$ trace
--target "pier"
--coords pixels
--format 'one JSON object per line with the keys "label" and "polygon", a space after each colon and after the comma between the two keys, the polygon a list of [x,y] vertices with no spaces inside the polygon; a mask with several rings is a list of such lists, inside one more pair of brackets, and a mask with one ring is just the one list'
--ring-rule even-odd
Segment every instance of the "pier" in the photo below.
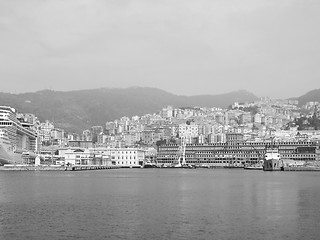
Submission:
{"label": "pier", "polygon": [[284,171],[320,171],[320,168],[318,167],[298,166],[292,166],[290,167],[284,167]]}
{"label": "pier", "polygon": [[96,170],[101,170],[116,169],[121,168],[118,166],[112,166],[92,165],[75,165],[71,166],[51,165],[36,165],[8,164],[4,164],[6,165],[0,167],[0,170],[15,171],[75,171]]}
{"label": "pier", "polygon": [[117,166],[106,166],[90,165],[77,165],[73,166],[68,166],[64,167],[64,170],[67,171],[76,171],[93,170],[100,170],[113,169],[117,169],[121,167]]}

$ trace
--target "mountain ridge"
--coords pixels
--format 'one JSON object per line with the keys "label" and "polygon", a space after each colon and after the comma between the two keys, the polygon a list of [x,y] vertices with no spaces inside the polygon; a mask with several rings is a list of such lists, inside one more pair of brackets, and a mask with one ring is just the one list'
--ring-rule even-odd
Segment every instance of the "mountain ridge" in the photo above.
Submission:
{"label": "mountain ridge", "polygon": [[319,89],[315,89],[308,92],[303,95],[300,96],[295,98],[291,98],[291,99],[298,100],[299,102],[299,106],[301,106],[307,103],[308,102],[315,101],[320,102],[320,87]]}
{"label": "mountain ridge", "polygon": [[49,120],[54,122],[55,126],[69,131],[80,132],[95,125],[100,125],[105,126],[105,122],[114,120],[124,116],[130,117],[136,115],[140,116],[149,113],[153,113],[159,111],[164,107],[168,105],[175,107],[189,106],[190,107],[217,107],[226,108],[235,101],[242,102],[252,102],[259,98],[246,90],[240,90],[223,94],[213,95],[200,95],[190,96],[176,95],[157,88],[145,87],[131,87],[129,88],[103,88],[83,90],[63,91],[56,91],[47,89],[34,92],[16,94],[6,93],[0,93],[0,105],[7,105],[16,108],[18,112],[29,113],[35,114],[42,121]]}

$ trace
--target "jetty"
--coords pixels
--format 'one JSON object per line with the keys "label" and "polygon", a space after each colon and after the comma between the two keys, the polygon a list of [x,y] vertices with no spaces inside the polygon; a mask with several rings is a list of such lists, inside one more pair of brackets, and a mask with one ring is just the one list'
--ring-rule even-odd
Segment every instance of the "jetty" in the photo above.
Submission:
{"label": "jetty", "polygon": [[308,166],[285,166],[287,167],[283,167],[283,171],[320,171],[320,167]]}
{"label": "jetty", "polygon": [[74,166],[67,166],[65,167],[65,171],[76,171],[93,170],[99,170],[114,169],[118,169],[121,167],[117,166],[106,166],[90,165],[76,165]]}
{"label": "jetty", "polygon": [[116,169],[120,168],[119,166],[101,165],[72,165],[68,166],[54,165],[36,165],[16,164],[4,164],[6,165],[0,167],[0,170],[15,171],[76,171],[97,170],[101,170]]}

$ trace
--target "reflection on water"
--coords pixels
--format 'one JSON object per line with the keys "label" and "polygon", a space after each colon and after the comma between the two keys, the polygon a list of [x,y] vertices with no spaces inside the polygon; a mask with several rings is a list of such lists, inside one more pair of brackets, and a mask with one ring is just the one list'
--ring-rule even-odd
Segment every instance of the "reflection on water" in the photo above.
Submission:
{"label": "reflection on water", "polygon": [[115,170],[76,172],[0,172],[0,239],[166,239],[316,239],[320,232],[319,228],[320,214],[320,196],[319,173],[270,172],[235,170],[186,169],[121,169]]}

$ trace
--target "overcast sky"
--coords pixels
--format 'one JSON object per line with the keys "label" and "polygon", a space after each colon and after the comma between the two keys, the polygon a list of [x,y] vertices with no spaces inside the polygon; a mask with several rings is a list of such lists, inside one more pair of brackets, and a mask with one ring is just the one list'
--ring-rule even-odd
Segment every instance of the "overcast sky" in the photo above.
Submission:
{"label": "overcast sky", "polygon": [[273,98],[283,98],[303,95],[310,90],[320,87],[320,0],[314,0],[113,0],[0,0],[0,91],[13,93],[30,92],[44,89],[61,90],[72,90],[108,87],[126,87],[135,86],[156,87],[178,95],[219,94],[241,89],[245,89],[259,96],[269,96]]}

